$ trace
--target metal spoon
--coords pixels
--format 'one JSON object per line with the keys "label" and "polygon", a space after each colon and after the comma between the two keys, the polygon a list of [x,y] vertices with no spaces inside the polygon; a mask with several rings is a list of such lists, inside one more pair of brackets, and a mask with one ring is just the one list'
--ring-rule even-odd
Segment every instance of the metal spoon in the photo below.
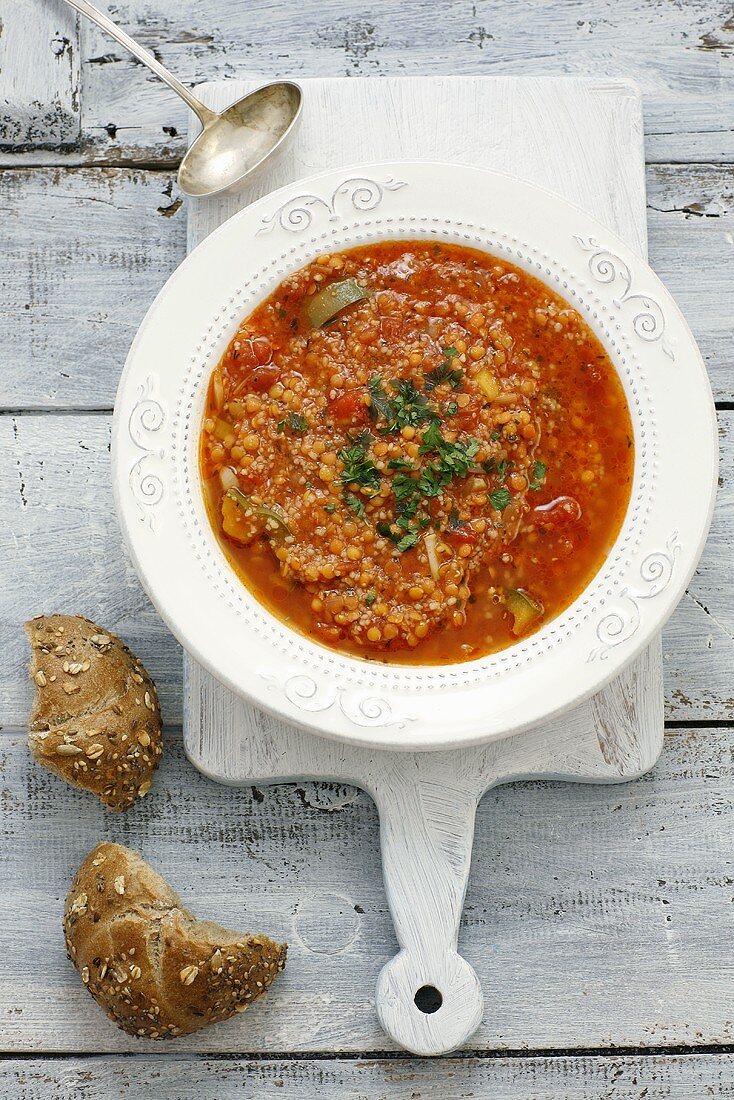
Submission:
{"label": "metal spoon", "polygon": [[293,82],[279,82],[265,85],[237,101],[220,114],[208,108],[150,54],[112,21],[108,16],[86,0],[65,0],[70,6],[88,17],[146,65],[184,100],[201,121],[202,131],[185,154],[178,172],[178,184],[186,194],[199,197],[208,196],[235,189],[277,149],[282,147],[287,137],[293,132],[300,115],[302,100],[302,89]]}

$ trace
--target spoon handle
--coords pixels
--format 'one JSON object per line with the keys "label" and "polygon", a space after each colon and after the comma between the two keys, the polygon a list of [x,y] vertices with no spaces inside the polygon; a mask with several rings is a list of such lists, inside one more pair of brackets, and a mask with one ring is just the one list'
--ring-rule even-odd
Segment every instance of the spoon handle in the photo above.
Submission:
{"label": "spoon handle", "polygon": [[140,61],[146,65],[163,81],[182,98],[197,115],[204,126],[216,119],[218,115],[205,106],[191,91],[158,62],[154,56],[140,45],[123,30],[105,13],[86,0],[65,0],[70,6],[89,18],[110,35]]}

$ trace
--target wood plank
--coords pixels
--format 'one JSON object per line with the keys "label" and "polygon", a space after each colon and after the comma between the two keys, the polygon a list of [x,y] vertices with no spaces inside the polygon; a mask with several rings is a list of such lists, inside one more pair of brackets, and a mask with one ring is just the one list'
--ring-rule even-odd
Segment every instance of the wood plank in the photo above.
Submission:
{"label": "wood plank", "polygon": [[[172,174],[122,169],[23,169],[0,172],[0,201],[6,245],[0,253],[0,339],[4,360],[13,367],[5,372],[0,397],[2,408],[110,408],[123,362],[137,327],[155,294],[185,255],[185,215]],[[652,264],[679,301],[700,344],[719,400],[734,400],[734,358],[725,303],[734,300],[731,217],[734,204],[732,170],[705,165],[648,167],[649,249]]]}
{"label": "wood plank", "polygon": [[734,301],[734,167],[717,168],[702,166],[659,165],[648,167],[647,182],[649,262],[673,294],[694,333],[707,366],[716,399],[731,401],[734,394],[734,345],[731,338],[731,312],[724,303]]}
{"label": "wood plank", "polygon": [[80,110],[80,53],[76,14],[60,0],[0,0],[0,146],[12,157],[23,150],[74,145],[81,133]]}
{"label": "wood plank", "polygon": [[[305,0],[299,5],[296,34],[291,10],[267,0],[222,6],[221,0],[133,0],[114,13],[123,26],[188,83],[249,75],[306,77],[465,74],[504,75],[565,75],[631,77],[640,83],[645,101],[648,154],[656,161],[734,160],[734,129],[731,125],[734,91],[729,56],[734,38],[729,0],[705,0],[674,4],[661,0],[588,0],[583,6],[539,0],[532,6],[532,18],[518,20],[515,0],[477,0],[472,4],[444,4],[438,21],[434,0],[413,0],[408,21],[403,6],[390,0],[373,0],[368,9],[338,0]],[[84,142],[73,158],[77,161],[175,163],[185,147],[186,109],[174,96],[96,28],[86,23],[81,27],[84,64]]]}
{"label": "wood plank", "polygon": [[78,1058],[71,1062],[54,1059],[9,1060],[0,1065],[0,1085],[6,1100],[34,1100],[41,1094],[60,1100],[105,1100],[116,1095],[132,1100],[150,1100],[151,1081],[155,1081],[155,1100],[180,1100],[184,1096],[195,1096],[200,1100],[389,1100],[465,1100],[470,1097],[498,1100],[600,1100],[702,1100],[708,1096],[734,1097],[734,1056],[727,1054],[675,1056],[667,1055],[645,1056],[620,1054],[610,1057],[445,1058],[440,1060],[396,1059],[345,1061],[336,1059],[255,1061],[247,1058],[210,1059],[172,1055],[157,1057],[142,1053],[135,1057]]}
{"label": "wood plank", "polygon": [[[4,960],[0,999],[0,1050],[20,1052],[361,1052],[387,1049],[374,1014],[374,982],[395,945],[381,879],[377,814],[366,794],[309,784],[237,789],[207,781],[184,760],[179,733],[168,732],[166,756],[149,797],[123,816],[108,815],[90,795],[69,789],[30,760],[21,731],[0,733],[0,826],[4,855],[0,916],[0,951]],[[670,733],[659,765],[641,780],[616,787],[543,782],[508,786],[489,793],[479,807],[473,862],[460,937],[460,950],[480,976],[486,999],[485,1020],[471,1042],[476,1051],[687,1046],[691,1048],[734,1041],[731,1001],[734,918],[731,853],[734,728],[678,730]],[[64,955],[60,924],[64,894],[82,856],[103,836],[137,847],[169,878],[194,910],[234,926],[263,930],[290,942],[289,965],[267,997],[242,1016],[165,1047],[150,1048],[120,1033],[94,1004]]]}
{"label": "wood plank", "polygon": [[[0,528],[0,558],[11,564],[7,574],[14,579],[0,588],[0,622],[5,638],[4,659],[0,668],[0,725],[22,726],[29,711],[30,689],[26,677],[27,647],[19,623],[39,612],[61,611],[82,613],[119,633],[136,649],[158,683],[166,719],[171,725],[181,722],[181,652],[144,595],[131,565],[124,558],[112,498],[108,460],[110,418],[106,414],[0,416],[0,506],[4,521]],[[734,457],[734,412],[721,412],[722,482],[713,529],[701,563],[685,597],[663,634],[667,717],[679,720],[731,720],[734,716],[731,669],[734,665],[734,561],[731,554],[734,518],[734,485],[731,474]]]}
{"label": "wood plank", "polygon": [[2,405],[7,408],[63,407],[111,407],[118,378],[131,341],[154,295],[185,254],[185,219],[174,217],[181,204],[170,175],[135,171],[70,171],[56,170],[5,172],[0,178],[0,208],[3,218],[4,246],[0,255],[0,336],[6,368],[2,384]]}

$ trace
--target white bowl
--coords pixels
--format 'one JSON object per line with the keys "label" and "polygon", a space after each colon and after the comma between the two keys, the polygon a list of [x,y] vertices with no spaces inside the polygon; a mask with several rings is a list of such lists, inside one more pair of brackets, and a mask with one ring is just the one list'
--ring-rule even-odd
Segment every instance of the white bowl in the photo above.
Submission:
{"label": "white bowl", "polygon": [[[509,735],[570,707],[603,687],[650,641],[674,609],[699,560],[711,518],[717,473],[716,417],[705,369],[695,342],[674,301],[645,262],[595,220],[558,197],[507,175],[445,164],[395,162],[327,172],[279,190],[238,213],[198,246],[174,273],[149,309],[129,353],[118,391],[113,426],[114,487],[121,526],[142,581],[158,611],[185,648],[226,686],[285,720],[324,735],[392,749],[447,748]],[[602,569],[572,606],[534,635],[504,651],[473,662],[440,667],[384,665],[343,656],[296,633],[272,616],[239,581],[223,555],[205,514],[198,469],[199,432],[208,378],[240,322],[289,273],[323,252],[386,239],[438,239],[468,244],[524,268],[570,302],[600,338],[623,381],[634,426],[636,457],[631,501],[622,530]]]}

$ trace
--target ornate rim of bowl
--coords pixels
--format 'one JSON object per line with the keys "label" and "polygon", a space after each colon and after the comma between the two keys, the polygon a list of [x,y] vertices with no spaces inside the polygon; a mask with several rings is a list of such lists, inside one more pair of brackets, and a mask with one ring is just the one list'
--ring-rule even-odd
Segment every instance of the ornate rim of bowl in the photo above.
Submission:
{"label": "ornate rim of bowl", "polygon": [[[152,601],[187,651],[230,689],[287,721],[327,736],[393,749],[447,748],[506,736],[559,713],[599,690],[642,650],[673,611],[700,558],[713,511],[718,459],[715,410],[702,357],[676,304],[646,263],[600,223],[559,197],[505,174],[445,164],[394,162],[331,171],[289,185],[239,212],[196,248],[169,279],[144,318],[128,356],[118,390],[113,423],[113,475],[117,512],[133,562]],[[295,633],[265,610],[235,576],[219,547],[205,515],[198,470],[198,439],[207,379],[241,319],[288,274],[322,252],[379,239],[421,238],[459,241],[505,258],[532,273],[570,301],[602,340],[622,379],[632,413],[636,450],[635,475],[628,515],[604,566],[575,603],[536,634],[506,650],[474,662],[443,667],[386,665],[342,656]]]}

